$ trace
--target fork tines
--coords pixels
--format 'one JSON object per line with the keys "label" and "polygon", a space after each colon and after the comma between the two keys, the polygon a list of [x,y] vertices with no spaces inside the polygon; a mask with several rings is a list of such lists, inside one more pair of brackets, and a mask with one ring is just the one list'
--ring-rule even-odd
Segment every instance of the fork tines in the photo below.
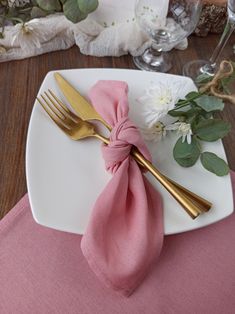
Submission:
{"label": "fork tines", "polygon": [[70,129],[70,126],[71,122],[79,123],[79,118],[68,109],[57,97],[49,88],[48,92],[44,92],[44,96],[43,94],[40,95],[41,99],[38,96],[37,99],[40,104],[50,117],[58,126],[64,130],[64,128]]}

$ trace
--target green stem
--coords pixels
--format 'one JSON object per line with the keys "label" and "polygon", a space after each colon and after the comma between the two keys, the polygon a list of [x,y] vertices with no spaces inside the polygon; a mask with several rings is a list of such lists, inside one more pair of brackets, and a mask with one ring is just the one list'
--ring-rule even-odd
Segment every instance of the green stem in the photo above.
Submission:
{"label": "green stem", "polygon": [[18,22],[24,24],[24,22],[21,18],[15,17],[8,17],[6,16],[7,19]]}
{"label": "green stem", "polygon": [[26,11],[26,13],[31,11],[32,9],[32,7],[26,7],[28,8],[23,8],[19,10],[19,13],[25,13]]}
{"label": "green stem", "polygon": [[204,93],[202,93],[198,94],[199,95],[193,97],[189,99],[186,99],[182,101],[181,101],[177,103],[181,105],[177,105],[177,107],[171,111],[174,111],[180,109],[190,104],[190,102],[191,102],[196,99],[201,97],[203,94]]}
{"label": "green stem", "polygon": [[2,29],[1,30],[1,34],[0,35],[2,36],[0,36],[2,40],[4,37],[5,23],[6,19],[4,14],[2,17],[1,15],[2,19],[1,27]]}

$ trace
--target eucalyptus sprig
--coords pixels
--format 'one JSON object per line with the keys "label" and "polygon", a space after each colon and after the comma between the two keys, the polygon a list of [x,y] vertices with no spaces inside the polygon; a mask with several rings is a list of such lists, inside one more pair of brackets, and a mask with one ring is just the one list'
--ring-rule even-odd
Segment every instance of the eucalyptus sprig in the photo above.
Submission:
{"label": "eucalyptus sprig", "polygon": [[173,151],[173,155],[177,163],[184,167],[189,167],[194,165],[199,158],[204,168],[214,173],[219,176],[223,176],[229,173],[229,168],[225,161],[212,152],[204,152],[202,142],[213,142],[223,138],[228,134],[231,129],[231,124],[217,117],[219,112],[223,111],[225,106],[224,101],[230,102],[231,106],[235,104],[235,94],[231,94],[231,86],[234,90],[235,82],[235,64],[234,62],[223,60],[219,66],[218,70],[214,76],[204,73],[199,76],[196,80],[196,83],[199,89],[198,93],[194,91],[186,95],[185,98],[178,101],[173,110],[168,111],[168,114],[173,117],[177,118],[177,121],[182,122],[189,126],[192,137],[190,143],[179,138],[174,147]]}
{"label": "eucalyptus sprig", "polygon": [[59,12],[63,12],[66,17],[67,18],[74,23],[77,23],[85,19],[88,15],[90,13],[97,9],[99,3],[98,0],[32,0],[28,1],[23,4],[17,4],[17,1],[12,1],[0,0],[0,25],[2,29],[0,35],[2,38],[4,34],[4,27],[9,24],[13,25],[20,22],[23,23],[28,21],[34,18],[44,17],[47,15]]}
{"label": "eucalyptus sprig", "polygon": [[203,94],[199,92],[192,92],[187,94],[184,100],[179,100],[174,109],[167,112],[170,116],[178,118],[178,121],[184,122],[190,124],[193,135],[190,145],[187,141],[182,142],[182,138],[179,138],[174,146],[173,153],[174,158],[178,164],[184,167],[190,167],[194,165],[199,158],[204,168],[214,173],[219,176],[223,176],[229,173],[229,168],[225,161],[220,158],[215,154],[210,152],[204,152],[202,142],[213,142],[221,139],[228,134],[232,126],[227,122],[215,117],[217,113],[223,111],[224,107],[224,104],[222,100],[214,96]]}

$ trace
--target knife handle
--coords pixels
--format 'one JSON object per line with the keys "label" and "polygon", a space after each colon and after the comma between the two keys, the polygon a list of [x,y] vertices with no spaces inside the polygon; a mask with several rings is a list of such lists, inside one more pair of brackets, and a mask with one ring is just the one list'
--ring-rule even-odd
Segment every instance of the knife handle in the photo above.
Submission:
{"label": "knife handle", "polygon": [[[141,165],[145,167],[168,191],[181,205],[191,217],[191,218],[195,219],[199,214],[210,209],[212,205],[211,203],[192,192],[183,187],[177,183],[171,180],[166,177],[145,158],[137,149],[133,149],[131,153],[136,161]],[[97,133],[97,137],[101,140],[106,144],[109,144],[109,140]]]}
{"label": "knife handle", "polygon": [[[173,180],[164,175],[158,170],[148,161],[153,167],[155,171],[158,171],[161,175],[165,177],[165,179],[172,183],[175,186],[182,191],[185,195],[186,196],[192,200],[200,207],[201,207],[203,211],[207,212],[212,207],[212,203],[203,198],[189,190],[179,184]],[[141,159],[143,158],[146,160],[140,152],[135,148],[132,150],[132,154],[138,158],[138,163],[140,163],[140,157]],[[141,165],[145,167],[142,162]],[[150,169],[149,171],[154,175]]]}
{"label": "knife handle", "polygon": [[134,150],[133,154],[135,158],[143,164],[150,172],[168,191],[181,205],[192,218],[194,219],[201,213],[210,209],[212,205],[211,203],[199,196],[183,187],[177,183],[171,180],[166,177],[146,159],[144,157],[142,154],[135,150]]}

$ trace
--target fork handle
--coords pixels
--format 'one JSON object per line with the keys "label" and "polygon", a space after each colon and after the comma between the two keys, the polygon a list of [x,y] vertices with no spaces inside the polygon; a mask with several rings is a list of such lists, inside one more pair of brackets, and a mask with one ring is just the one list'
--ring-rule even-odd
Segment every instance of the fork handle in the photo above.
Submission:
{"label": "fork handle", "polygon": [[135,158],[136,159],[142,163],[150,172],[168,191],[178,202],[186,211],[191,217],[191,218],[195,219],[200,213],[204,211],[204,203],[202,208],[202,203],[198,203],[198,196],[193,193],[194,195],[192,196],[191,192],[186,189],[180,185],[179,184],[175,185],[171,180],[169,180],[157,169],[146,159],[139,152],[135,151],[133,154]]}
{"label": "fork handle", "polygon": [[[142,165],[144,165],[150,172],[168,191],[181,205],[194,220],[202,211],[211,209],[212,204],[195,194],[178,184],[171,180],[167,178],[158,170],[139,152],[135,149],[133,149],[132,154],[135,160]],[[106,144],[109,144],[110,141],[106,138],[99,134],[94,135],[101,140]]]}
{"label": "fork handle", "polygon": [[145,163],[145,165],[144,166],[150,171],[152,175],[156,177],[155,174],[156,171],[164,178],[172,184],[177,188],[183,193],[185,197],[189,198],[196,205],[197,205],[198,210],[200,213],[205,211],[205,212],[209,211],[212,206],[212,203],[203,198],[189,190],[184,187],[178,183],[168,177],[164,175],[151,163],[147,160],[144,157],[135,147],[132,152],[133,155],[137,162],[141,164],[142,165],[144,164],[143,159],[147,162],[152,169],[148,168]]}
{"label": "fork handle", "polygon": [[212,205],[212,203],[196,194],[182,186],[173,180],[165,176],[165,178],[169,181],[175,186],[179,188],[184,194],[199,206],[202,210],[203,211],[207,212],[211,209]]}

